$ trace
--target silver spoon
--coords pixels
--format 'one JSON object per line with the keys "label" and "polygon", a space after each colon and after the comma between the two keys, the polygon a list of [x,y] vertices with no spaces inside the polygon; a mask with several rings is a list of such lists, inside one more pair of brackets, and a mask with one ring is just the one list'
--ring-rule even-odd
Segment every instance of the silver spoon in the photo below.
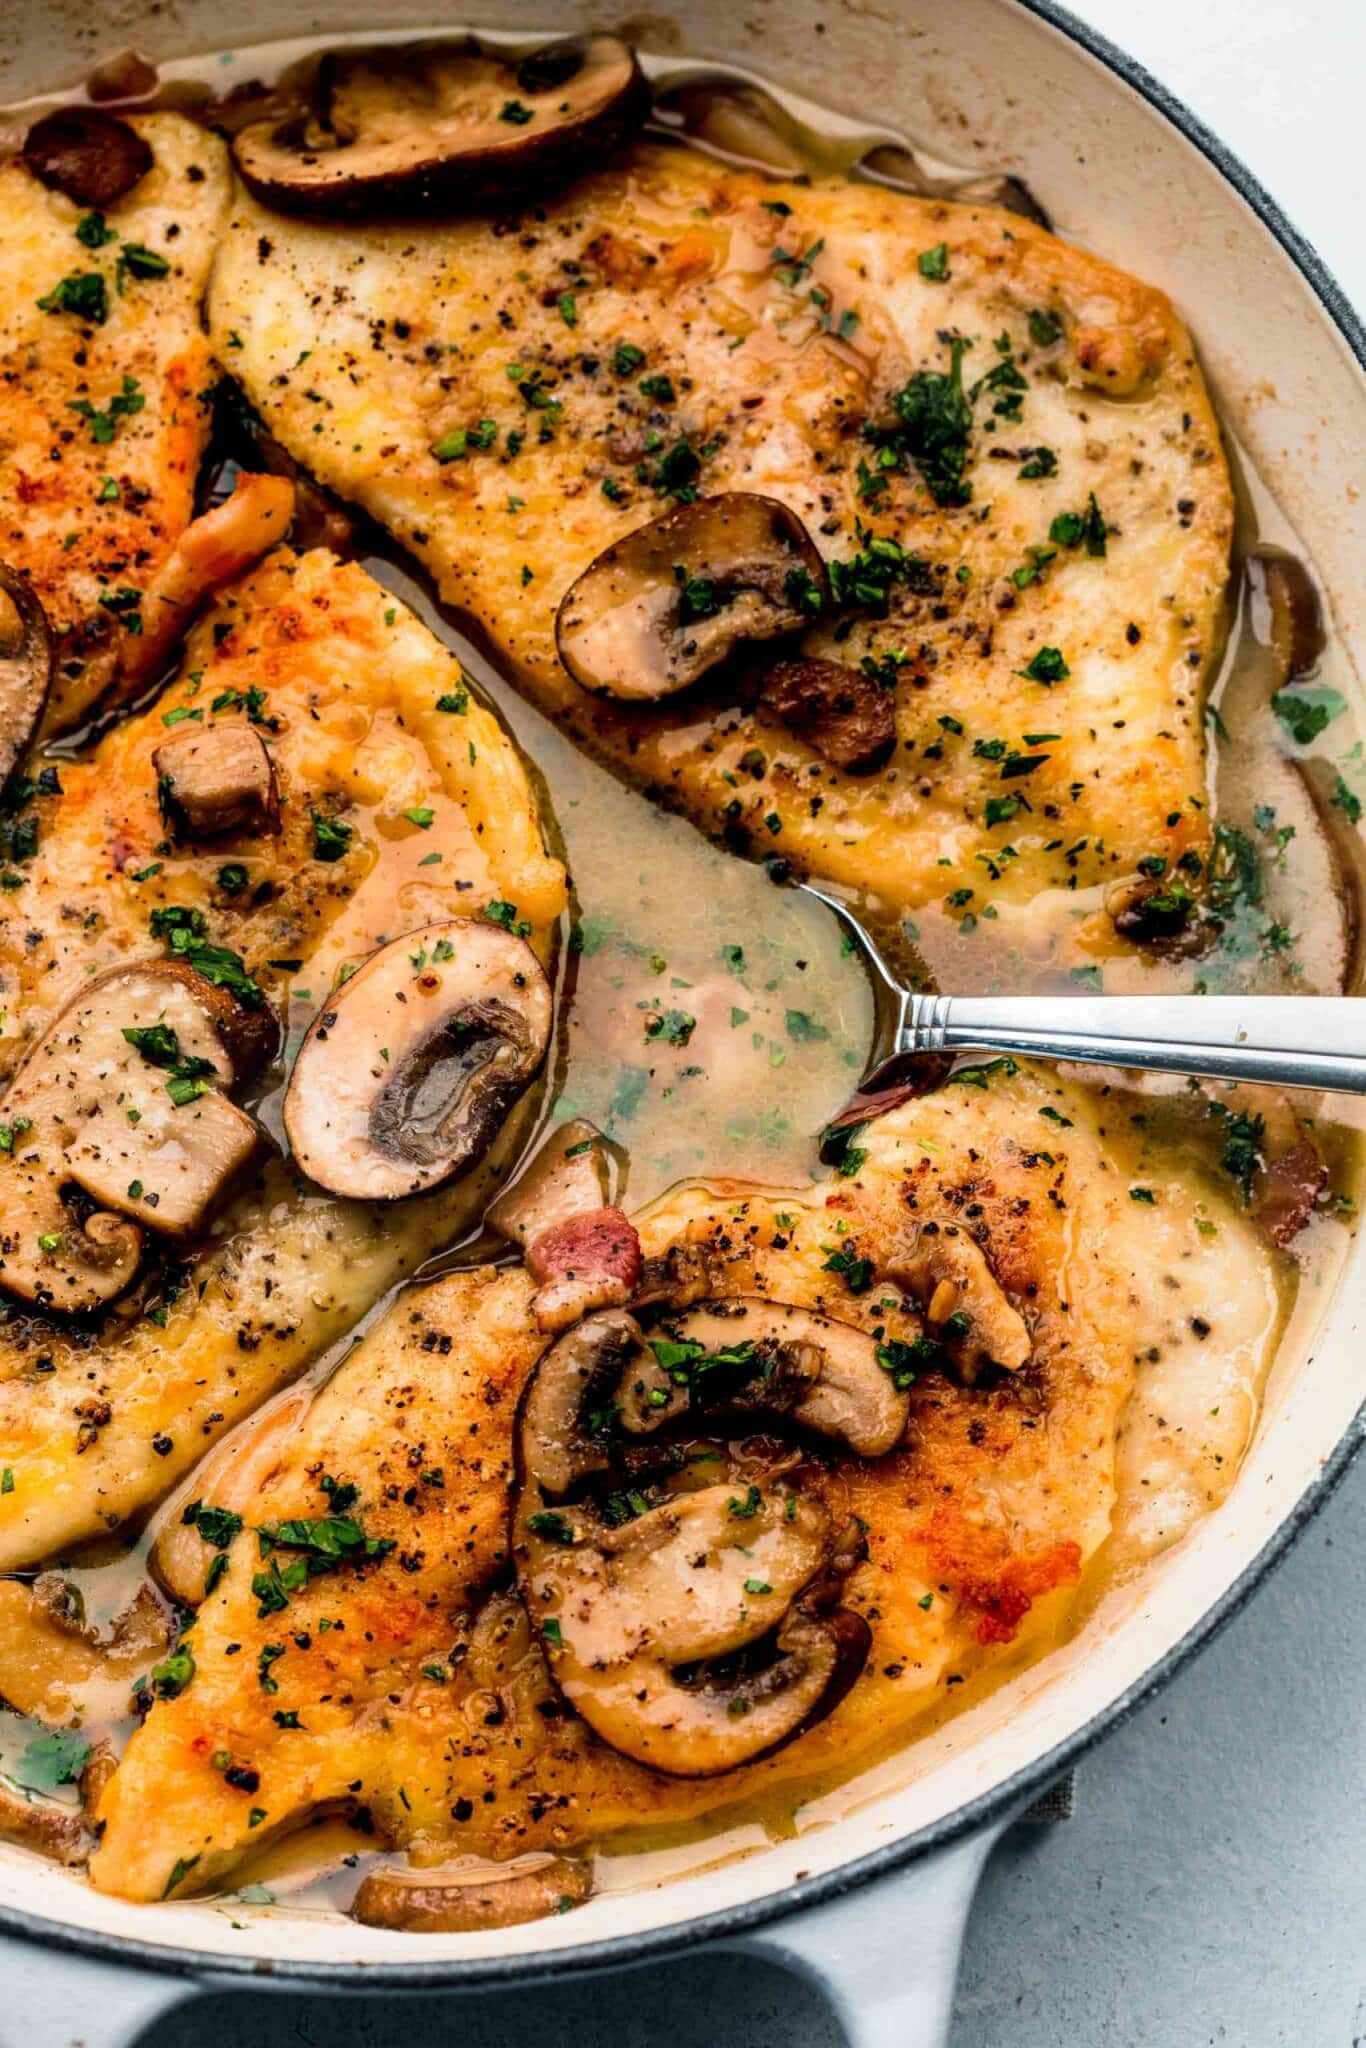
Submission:
{"label": "silver spoon", "polygon": [[914,994],[896,978],[871,936],[845,903],[806,882],[799,886],[833,912],[859,947],[873,983],[877,1021],[874,1064],[861,1089],[869,1093],[889,1066],[917,1055],[951,1055],[970,1050],[1353,1094],[1366,1094],[1366,1006],[1347,996],[1060,995],[956,996]]}

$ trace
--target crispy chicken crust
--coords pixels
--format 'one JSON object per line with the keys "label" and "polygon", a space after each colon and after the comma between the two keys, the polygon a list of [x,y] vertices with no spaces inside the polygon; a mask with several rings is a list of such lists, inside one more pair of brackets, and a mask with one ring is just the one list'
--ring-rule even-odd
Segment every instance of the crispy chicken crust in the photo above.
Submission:
{"label": "crispy chicken crust", "polygon": [[[1032,904],[1026,941],[1062,961],[1124,947],[1099,913],[1078,924],[1076,892],[1135,874],[1139,860],[1207,857],[1202,692],[1221,645],[1233,506],[1219,433],[1188,335],[1163,294],[1007,212],[917,199],[833,178],[791,185],[729,170],[678,148],[646,145],[518,221],[347,231],[284,221],[239,198],[213,271],[208,311],[216,347],[279,439],[329,486],[361,504],[426,563],[446,599],[469,610],[527,693],[627,778],[719,835],[914,910],[971,887],[1009,923]],[[586,694],[555,658],[554,615],[564,592],[601,551],[693,490],[767,492],[799,514],[828,561],[852,563],[875,535],[903,550],[882,606],[867,598],[803,635],[802,652],[873,670],[894,696],[900,745],[876,775],[846,775],[761,709],[737,672],[662,706],[613,704]],[[913,460],[881,467],[898,391],[950,373],[956,335],[972,422],[960,492]]]}
{"label": "crispy chicken crust", "polygon": [[[1230,1204],[1209,1189],[1171,1189],[1136,1224],[1124,1138],[1105,1133],[1096,1099],[1029,1069],[980,1089],[959,1084],[888,1114],[862,1136],[866,1157],[852,1177],[780,1194],[737,1183],[676,1189],[638,1219],[647,1256],[681,1241],[708,1247],[719,1294],[767,1293],[872,1328],[887,1318],[880,1292],[918,1230],[934,1221],[968,1230],[1030,1334],[1030,1361],[969,1385],[942,1369],[920,1373],[904,1445],[875,1462],[839,1457],[820,1480],[836,1521],[862,1518],[869,1548],[843,1595],[874,1631],[865,1673],[832,1716],[769,1759],[713,1781],[668,1780],[605,1749],[556,1697],[507,1574],[507,1509],[517,1397],[545,1341],[530,1314],[532,1283],[520,1268],[460,1274],[403,1298],[318,1397],[246,1513],[224,1577],[188,1632],[196,1673],[181,1697],[156,1703],[102,1797],[93,1879],[101,1889],[140,1899],[219,1885],[256,1845],[322,1807],[346,1808],[421,1865],[472,1851],[501,1858],[681,1822],[837,1770],[901,1735],[992,1661],[1045,1648],[1075,1610],[1084,1573],[1108,1540],[1116,1504],[1116,1447],[1144,1343],[1169,1339],[1179,1318],[1205,1309],[1255,1385],[1273,1344],[1274,1257]],[[324,1573],[273,1607],[255,1530],[325,1513],[338,1484],[358,1489],[350,1514],[385,1553]],[[1230,1483],[1236,1460],[1191,1439],[1182,1454],[1205,1467],[1211,1494]]]}

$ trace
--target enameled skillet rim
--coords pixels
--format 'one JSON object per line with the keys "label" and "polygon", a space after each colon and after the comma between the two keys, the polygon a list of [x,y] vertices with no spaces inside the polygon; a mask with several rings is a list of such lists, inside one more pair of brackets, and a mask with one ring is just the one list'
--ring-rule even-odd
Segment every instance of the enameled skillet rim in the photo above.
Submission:
{"label": "enameled skillet rim", "polygon": [[[1124,1724],[1235,1616],[1332,1494],[1366,1439],[1366,1399],[1330,1457],[1260,1551],[1189,1631],[1114,1701],[1077,1730],[992,1789],[904,1839],[772,1895],[652,1930],[540,1954],[403,1963],[296,1962],[224,1955],[89,1931],[0,1905],[0,1932],[108,1962],[183,1977],[321,1986],[359,1991],[503,1988],[634,1965],[737,1937],[844,1897],[857,1888],[917,1864],[1026,1803],[1110,1731]],[[1136,60],[1052,0],[1013,1],[1067,36],[1152,106],[1199,150],[1249,206],[1305,278],[1362,369],[1366,372],[1366,328],[1318,254],[1238,157]]]}

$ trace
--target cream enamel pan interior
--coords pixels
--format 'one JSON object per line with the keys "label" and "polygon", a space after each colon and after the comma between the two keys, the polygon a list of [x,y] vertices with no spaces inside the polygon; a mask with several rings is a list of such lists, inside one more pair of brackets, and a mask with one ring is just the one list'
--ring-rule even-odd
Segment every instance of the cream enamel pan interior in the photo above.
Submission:
{"label": "cream enamel pan interior", "polygon": [[[1136,72],[1124,79],[1071,28],[1012,0],[755,0],[744,9],[691,0],[672,15],[638,15],[622,24],[578,4],[514,0],[494,14],[473,11],[467,25],[523,33],[619,26],[648,50],[742,66],[861,122],[885,124],[940,158],[1020,171],[1063,233],[1166,288],[1196,333],[1226,421],[1247,448],[1323,577],[1337,626],[1349,650],[1366,649],[1366,509],[1356,489],[1357,450],[1366,445],[1366,388],[1355,321],[1252,187],[1165,116]],[[599,1894],[590,1912],[481,1935],[401,1937],[344,1921],[226,1904],[126,1905],[11,1849],[0,1851],[0,1924],[73,1942],[112,1936],[147,1960],[214,1959],[214,1965],[336,1977],[346,1965],[387,1966],[413,1982],[528,1973],[522,1957],[562,1967],[641,1956],[657,1945],[737,1928],[849,1884],[962,1833],[1047,1777],[1137,1698],[1236,1605],[1267,1559],[1344,1467],[1362,1427],[1358,1412],[1366,1386],[1366,1245],[1358,1239],[1334,1300],[1311,1301],[1275,1370],[1261,1428],[1229,1502],[1133,1586],[1116,1592],[1067,1647],[840,1795],[838,1820],[808,1808],[801,1837],[755,1855],[728,1858],[682,1880]],[[0,27],[0,97],[10,100],[75,83],[92,62],[122,42],[159,61],[222,45],[225,17],[207,0],[182,0],[170,10],[131,0],[113,16],[73,0],[17,0]],[[374,29],[374,14],[358,0],[239,0],[230,25],[239,42]],[[421,5],[385,9],[384,30],[432,27]]]}

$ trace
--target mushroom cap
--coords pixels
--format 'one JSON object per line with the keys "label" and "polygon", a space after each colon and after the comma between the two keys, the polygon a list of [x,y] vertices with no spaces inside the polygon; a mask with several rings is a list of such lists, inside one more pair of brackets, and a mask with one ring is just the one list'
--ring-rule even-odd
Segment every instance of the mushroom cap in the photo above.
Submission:
{"label": "mushroom cap", "polygon": [[5,604],[0,601],[0,787],[5,783],[28,745],[44,709],[53,674],[55,655],[53,638],[42,602],[25,576],[0,561],[0,590],[17,617],[18,636],[7,635],[4,622]]}
{"label": "mushroom cap", "polygon": [[351,1917],[363,1924],[413,1933],[460,1932],[515,1925],[565,1911],[568,1905],[584,1903],[592,1891],[592,1866],[580,1859],[533,1853],[498,1863],[484,1861],[447,1870],[382,1867],[365,1875],[350,1908]]}
{"label": "mushroom cap", "polygon": [[615,36],[597,34],[548,44],[517,61],[467,42],[331,53],[318,68],[312,109],[284,121],[275,117],[245,126],[232,143],[237,167],[248,186],[267,204],[310,215],[374,214],[439,203],[469,206],[583,173],[640,129],[649,113],[650,91],[630,47]]}
{"label": "mushroom cap", "polygon": [[601,553],[567,591],[556,617],[557,648],[564,667],[586,689],[631,702],[667,697],[688,686],[744,642],[765,640],[806,627],[829,603],[828,578],[821,555],[798,517],[778,500],[753,492],[728,492],[700,498],[630,532]]}
{"label": "mushroom cap", "polygon": [[85,206],[106,208],[127,193],[152,167],[153,153],[145,139],[126,121],[94,106],[59,107],[37,119],[27,132],[22,153],[26,166],[42,184]]}
{"label": "mushroom cap", "polygon": [[869,1332],[806,1309],[756,1296],[737,1296],[701,1304],[655,1327],[643,1356],[631,1361],[618,1392],[621,1426],[632,1434],[650,1434],[689,1408],[722,1406],[733,1412],[785,1417],[866,1457],[882,1456],[901,1439],[909,1415],[909,1398],[879,1361],[877,1342]]}
{"label": "mushroom cap", "polygon": [[[199,1230],[210,1208],[260,1148],[260,1128],[224,1094],[267,1041],[260,1020],[238,1020],[236,1004],[182,962],[158,961],[116,968],[97,978],[54,1020],[15,1075],[0,1110],[13,1138],[0,1257],[0,1285],[54,1310],[87,1311],[113,1299],[130,1283],[140,1263],[142,1225],[181,1240]],[[79,1225],[61,1196],[73,1184],[96,1204],[96,1211]]]}
{"label": "mushroom cap", "polygon": [[538,1072],[548,1047],[552,1020],[551,990],[537,957],[523,940],[485,920],[454,919],[421,927],[379,949],[316,1015],[294,1065],[284,1103],[284,1125],[299,1169],[335,1194],[364,1200],[393,1200],[435,1188],[473,1166],[487,1151],[513,1104]]}
{"label": "mushroom cap", "polygon": [[894,695],[863,671],[830,660],[802,657],[777,663],[765,676],[758,701],[760,710],[774,717],[845,773],[856,777],[872,774],[885,764],[897,742]]}

